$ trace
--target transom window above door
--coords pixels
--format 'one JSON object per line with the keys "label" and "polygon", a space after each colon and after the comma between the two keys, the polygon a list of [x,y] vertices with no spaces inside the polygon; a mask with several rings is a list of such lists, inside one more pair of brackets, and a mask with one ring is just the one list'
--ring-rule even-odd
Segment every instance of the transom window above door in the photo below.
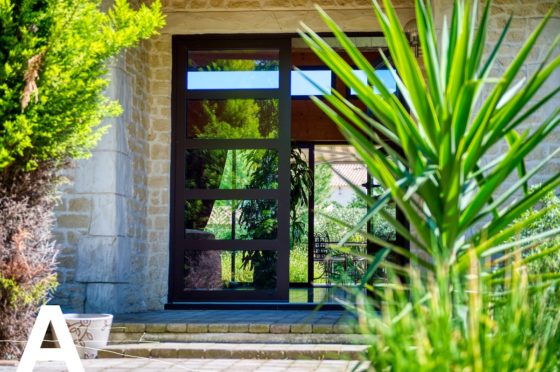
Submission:
{"label": "transom window above door", "polygon": [[[227,90],[278,89],[280,84],[279,63],[279,51],[272,50],[216,50],[188,51],[188,70],[186,76],[186,88],[191,91],[204,90]],[[290,94],[294,97],[320,96],[336,87],[335,76],[331,71],[321,66],[311,66],[305,65],[294,65],[290,74]],[[393,73],[387,67],[376,69],[376,74],[391,93],[395,93],[397,89]],[[368,82],[365,72],[355,69],[354,74],[363,82]],[[356,95],[354,91],[350,91],[350,96]],[[379,94],[378,89],[374,89],[375,93]]]}

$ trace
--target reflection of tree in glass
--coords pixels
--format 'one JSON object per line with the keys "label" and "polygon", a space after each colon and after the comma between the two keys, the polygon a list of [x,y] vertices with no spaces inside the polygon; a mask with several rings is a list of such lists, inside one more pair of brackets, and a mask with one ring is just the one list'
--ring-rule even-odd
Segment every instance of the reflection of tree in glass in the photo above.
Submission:
{"label": "reflection of tree in glass", "polygon": [[186,150],[186,162],[187,166],[185,172],[185,188],[190,189],[216,187],[221,186],[228,177],[222,177],[223,173],[227,172],[227,169],[231,168],[231,162],[228,166],[230,155],[227,150],[196,150]]}
{"label": "reflection of tree in glass", "polygon": [[312,186],[312,181],[308,161],[303,151],[299,148],[292,147],[290,159],[290,217],[291,239],[291,245],[292,249],[296,244],[301,242],[306,239],[309,198],[309,192]]}
{"label": "reflection of tree in glass", "polygon": [[[204,100],[203,105],[205,120],[203,127],[195,128],[196,138],[227,138],[231,139],[248,138],[272,138],[277,135],[278,113],[278,100],[233,99],[216,101]],[[210,71],[232,71],[269,70],[274,68],[271,64],[277,65],[277,61],[241,60],[231,60],[215,60],[205,68]]]}
{"label": "reflection of tree in glass", "polygon": [[[267,157],[278,157],[276,150],[256,149],[258,150],[229,150],[227,153],[227,158],[219,188],[222,189],[245,189],[249,187],[251,175],[260,164],[260,159]],[[270,176],[257,187],[261,189],[275,189],[278,187],[277,176],[277,168],[270,169]]]}
{"label": "reflection of tree in glass", "polygon": [[[297,211],[307,206],[311,180],[308,165],[300,148],[291,150],[291,189],[290,222],[293,241],[299,241],[304,235],[306,227]],[[241,205],[240,224],[246,232],[248,239],[275,239],[277,235],[278,209],[276,200],[246,200]],[[274,288],[276,284],[276,253],[268,251],[243,251],[243,267],[254,269],[254,282],[255,288]],[[248,188],[265,188],[272,183],[277,184],[278,156],[270,151],[254,150],[248,160],[252,171]]]}
{"label": "reflection of tree in glass", "polygon": [[[246,238],[251,239],[275,239],[277,235],[277,223],[278,219],[277,214],[278,209],[276,200],[245,200],[241,204],[240,224],[246,232]],[[276,287],[276,251],[243,251],[243,268],[254,269],[254,285],[256,289],[272,289]],[[250,176],[250,180],[248,188],[260,188],[262,184],[266,184],[270,182],[270,178],[273,170],[278,169],[278,156],[270,156],[271,152],[267,152],[264,157],[256,157],[252,158],[253,164],[259,164]]]}
{"label": "reflection of tree in glass", "polygon": [[230,139],[247,138],[258,138],[262,137],[259,130],[259,116],[260,108],[253,99],[230,99],[221,101],[204,101],[203,108],[206,120],[203,128],[196,128],[196,138],[226,138]]}

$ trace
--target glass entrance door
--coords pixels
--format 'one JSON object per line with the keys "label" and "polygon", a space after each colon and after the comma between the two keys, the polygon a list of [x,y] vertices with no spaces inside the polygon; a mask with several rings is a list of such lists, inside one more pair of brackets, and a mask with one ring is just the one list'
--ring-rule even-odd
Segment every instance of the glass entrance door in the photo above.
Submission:
{"label": "glass entrance door", "polygon": [[175,38],[173,48],[174,109],[173,200],[173,228],[171,250],[170,301],[283,301],[288,299],[290,124],[290,39],[234,40]]}
{"label": "glass entrance door", "polygon": [[[401,238],[395,230],[381,215],[377,214],[367,220],[361,229],[349,236],[350,228],[359,224],[368,213],[367,201],[358,194],[363,193],[374,199],[384,192],[369,173],[366,166],[352,146],[343,142],[330,143],[322,142],[295,143],[309,169],[314,184],[309,193],[308,205],[296,209],[296,222],[302,224],[303,238],[292,242],[290,261],[290,302],[324,303],[328,304],[340,301],[352,301],[353,291],[362,281],[368,266],[366,255],[372,255],[382,248],[367,240],[367,235],[372,235],[379,239],[394,242]],[[396,218],[406,227],[406,221],[394,203],[390,202],[383,208],[384,212]],[[401,239],[398,244],[405,244]],[[342,238],[344,242],[340,245]]]}

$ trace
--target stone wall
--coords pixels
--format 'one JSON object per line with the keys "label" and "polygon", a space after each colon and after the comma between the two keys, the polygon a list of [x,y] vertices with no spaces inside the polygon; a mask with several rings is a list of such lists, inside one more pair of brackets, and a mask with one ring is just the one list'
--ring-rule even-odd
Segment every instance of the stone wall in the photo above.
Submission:
{"label": "stone wall", "polygon": [[[505,40],[495,67],[495,73],[503,73],[521,48],[527,37],[538,27],[543,17],[553,5],[555,1],[537,0],[525,0],[511,1],[497,0],[492,8],[492,20],[491,25],[492,31],[489,36],[489,42],[493,45],[497,42],[499,33],[503,28],[510,14],[514,15],[508,35]],[[532,51],[516,79],[529,79],[538,68],[546,54],[549,47],[560,33],[560,9],[557,7],[552,17],[543,32],[536,48]],[[527,164],[529,170],[535,166],[544,158],[558,148],[560,141],[560,130],[556,129],[547,140],[530,154]],[[541,122],[560,106],[560,98],[558,95],[541,109],[530,117],[520,129],[530,128]],[[542,182],[560,171],[560,157],[556,157],[535,178],[533,182]],[[542,97],[547,93],[560,86],[560,70],[557,69],[534,101]],[[556,48],[553,56],[560,56],[560,48]],[[504,150],[498,148],[493,155],[500,155]]]}
{"label": "stone wall", "polygon": [[[491,17],[488,34],[486,56],[496,43],[510,16],[513,16],[510,28],[501,48],[490,76],[499,76],[503,74],[523,45],[525,41],[537,27],[554,3],[554,1],[540,0],[494,0],[491,9]],[[560,25],[560,9],[557,7],[533,50],[515,80],[529,79],[540,64],[553,40],[559,35]],[[560,136],[560,129],[551,133],[547,140],[531,153],[527,160],[528,170],[535,166],[558,147]],[[560,106],[560,98],[557,96],[541,109],[531,116],[519,129],[522,130],[533,127],[544,120],[556,108]],[[542,182],[560,171],[560,158],[556,157],[546,167],[534,177],[533,184]],[[445,14],[449,20],[452,7],[452,2],[448,0],[435,0],[436,16],[441,20]],[[534,101],[541,97],[560,85],[560,72],[558,68]],[[507,151],[507,145],[505,141],[489,151],[487,161]],[[552,54],[558,56],[560,52],[560,47]]]}
{"label": "stone wall", "polygon": [[[75,311],[103,311],[120,312],[162,308],[166,301],[169,258],[171,124],[171,34],[188,34],[295,33],[301,19],[317,31],[327,31],[312,5],[317,1],[347,31],[373,32],[380,31],[368,0],[164,0],[167,24],[160,35],[124,55],[112,70],[112,84],[108,94],[120,100],[125,110],[122,117],[110,121],[113,125],[89,160],[81,161],[68,174],[73,183],[62,188],[61,203],[57,210],[58,224],[55,233],[62,250],[59,257],[61,286],[57,293],[56,301]],[[535,26],[549,7],[542,1],[495,0],[489,43],[493,43],[510,10],[516,14],[509,37],[500,56],[497,71],[503,70],[524,39]],[[522,72],[529,75],[536,67],[545,47],[559,31],[559,18],[557,12],[539,46]],[[396,4],[401,21],[411,32],[414,13],[412,0],[397,0]],[[534,162],[557,147],[558,135],[557,131],[533,156]],[[438,18],[451,9],[452,0],[433,0]],[[557,100],[531,119],[533,123],[559,104]],[[544,174],[559,171],[560,162],[557,158]],[[548,87],[560,86],[558,72]]]}
{"label": "stone wall", "polygon": [[149,155],[147,132],[150,117],[148,96],[149,72],[148,57],[149,45],[145,43],[138,48],[128,52],[114,61],[110,71],[111,83],[107,91],[107,96],[119,100],[123,108],[123,113],[120,117],[108,120],[109,129],[93,152],[90,159],[79,161],[67,173],[70,183],[61,189],[61,202],[57,209],[57,224],[55,236],[61,249],[59,260],[59,280],[61,284],[56,293],[55,302],[74,311],[96,312],[103,311],[118,312],[140,310],[147,308],[146,300],[136,294],[144,291],[144,269],[147,265],[147,170]]}
{"label": "stone wall", "polygon": [[[295,33],[302,21],[317,31],[329,31],[320,18],[315,8],[314,4],[321,6],[345,31],[370,32],[381,30],[374,16],[371,0],[163,0],[164,8],[167,14],[168,25],[165,29],[166,33],[174,34],[235,33]],[[414,0],[394,0],[393,3],[397,9],[399,17],[405,25],[414,18]]]}

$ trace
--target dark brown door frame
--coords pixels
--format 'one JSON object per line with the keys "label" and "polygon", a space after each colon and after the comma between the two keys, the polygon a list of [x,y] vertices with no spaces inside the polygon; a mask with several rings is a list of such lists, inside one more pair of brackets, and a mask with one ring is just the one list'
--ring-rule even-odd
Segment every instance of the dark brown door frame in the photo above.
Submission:
{"label": "dark brown door frame", "polygon": [[[291,37],[287,36],[257,37],[251,38],[246,36],[208,37],[174,36],[172,42],[172,129],[170,260],[168,302],[233,301],[288,301],[289,285],[289,254],[290,242],[289,238],[290,172],[290,127],[291,111],[290,82],[291,60]],[[279,188],[274,190],[184,190],[185,150],[194,148],[215,149],[273,149],[278,151],[279,160],[278,175]],[[184,202],[189,199],[253,199],[277,199],[278,232],[276,240],[231,240],[187,241],[184,234]],[[225,99],[228,98],[275,98],[279,100],[279,135],[277,139],[212,140],[208,139],[187,139],[186,126],[187,99]],[[277,286],[275,290],[204,290],[186,291],[182,285],[183,280],[184,251],[193,248],[194,243],[197,250],[272,250],[277,252]],[[248,49],[279,49],[279,89],[232,90],[228,91],[208,90],[186,91],[187,53],[189,49],[193,50]]]}
{"label": "dark brown door frame", "polygon": [[[274,196],[285,208],[279,209],[278,233],[286,237],[281,239],[284,249],[279,251],[277,275],[277,294],[281,301],[287,300],[289,288],[289,189],[290,113],[291,99],[290,95],[291,41],[297,34],[263,35],[227,35],[214,34],[190,36],[174,34],[172,42],[172,81],[171,104],[172,130],[171,182],[170,191],[171,199],[170,228],[170,257],[168,287],[168,308],[174,308],[173,303],[178,304],[191,301],[235,301],[236,299],[227,296],[217,296],[219,291],[197,291],[197,299],[189,298],[173,280],[182,270],[181,266],[183,250],[173,248],[183,240],[183,231],[178,234],[177,221],[183,221],[184,204],[177,204],[176,200],[184,200],[184,171],[177,173],[177,169],[184,169],[184,156],[177,156],[182,150],[177,148],[186,144],[186,127],[177,124],[186,122],[186,111],[181,109],[186,103],[186,53],[181,53],[187,46],[191,47],[198,46],[197,50],[219,48],[246,48],[245,42],[254,42],[265,48],[270,48],[276,45],[286,46],[285,51],[280,53],[280,89],[288,98],[279,102],[280,118],[280,126],[285,125],[285,129],[277,140],[260,140],[259,148],[268,149],[279,148],[289,161],[279,163],[279,182],[288,182],[288,190],[279,191]],[[197,140],[189,143],[190,148],[234,148],[241,149],[254,148],[253,140]],[[247,301],[279,300],[276,298],[261,298],[257,291],[249,291],[238,300]],[[227,95],[222,98],[260,98],[251,94],[260,92],[247,90],[234,97]],[[348,34],[350,36],[382,36],[381,33],[360,32]],[[408,224],[401,211],[397,208],[397,218],[408,228]],[[249,241],[239,241],[243,244],[254,245],[254,249],[264,250],[259,244]],[[307,274],[313,276],[313,256],[309,254],[310,268]],[[235,242],[222,241],[232,249],[240,246]],[[408,242],[398,234],[397,241],[408,247]],[[368,245],[368,252],[372,253],[380,248]],[[234,192],[229,194],[230,197],[247,196]],[[329,33],[320,33],[320,36],[333,36]],[[255,199],[257,194],[249,193],[254,196],[250,199]],[[251,190],[259,193],[265,190]],[[216,94],[215,98],[220,98],[220,94]],[[312,226],[309,233],[313,234]],[[244,192],[248,190],[235,190]]]}

